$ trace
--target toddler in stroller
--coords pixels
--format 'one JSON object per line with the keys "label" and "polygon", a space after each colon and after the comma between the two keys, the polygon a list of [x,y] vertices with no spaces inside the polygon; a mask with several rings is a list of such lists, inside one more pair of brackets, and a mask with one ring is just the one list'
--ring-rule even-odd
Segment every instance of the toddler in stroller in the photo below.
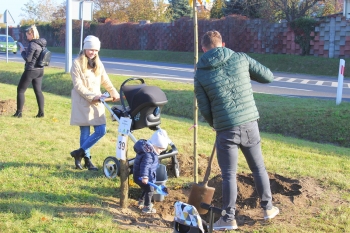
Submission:
{"label": "toddler in stroller", "polygon": [[[112,119],[119,122],[121,117],[129,117],[132,121],[129,133],[128,134],[129,137],[135,144],[138,140],[133,136],[132,131],[148,127],[149,129],[154,130],[160,129],[161,118],[160,116],[162,107],[168,102],[165,93],[159,88],[155,86],[147,86],[142,78],[130,78],[123,82],[120,89],[121,105],[110,107],[102,98],[101,101],[110,112],[112,116]],[[105,159],[103,166],[104,173],[107,178],[114,178],[120,175],[120,166],[119,160],[115,157],[110,156]],[[170,149],[168,148],[157,157],[160,161],[165,158],[171,158],[175,177],[179,177],[180,170],[178,161],[176,157],[178,153],[177,149],[173,142],[169,141]],[[130,174],[132,172],[132,168],[134,163],[134,159],[129,159],[128,161]],[[131,81],[140,81],[142,84],[126,85],[126,84]]]}

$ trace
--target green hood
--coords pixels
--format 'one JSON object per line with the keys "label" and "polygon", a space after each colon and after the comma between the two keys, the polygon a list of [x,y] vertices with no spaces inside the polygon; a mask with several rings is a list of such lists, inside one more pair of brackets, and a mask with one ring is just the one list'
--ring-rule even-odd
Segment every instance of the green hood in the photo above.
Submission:
{"label": "green hood", "polygon": [[212,49],[203,54],[197,64],[197,68],[202,69],[210,69],[218,67],[226,63],[227,61],[235,52],[231,50],[224,47],[218,47],[213,49]]}

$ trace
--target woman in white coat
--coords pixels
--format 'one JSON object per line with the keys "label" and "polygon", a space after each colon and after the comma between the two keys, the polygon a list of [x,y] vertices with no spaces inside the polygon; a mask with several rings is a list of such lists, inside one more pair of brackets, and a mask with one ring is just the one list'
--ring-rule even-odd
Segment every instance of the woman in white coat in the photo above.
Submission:
{"label": "woman in white coat", "polygon": [[[83,49],[77,58],[75,59],[71,69],[71,76],[73,84],[73,88],[71,92],[71,100],[72,104],[70,124],[80,126],[80,148],[71,152],[71,156],[75,159],[75,165],[77,169],[83,169],[81,162],[82,158],[84,158],[85,166],[89,170],[99,170],[91,162],[90,148],[98,142],[106,133],[106,127],[105,106],[98,100],[101,98],[102,94],[100,89],[102,85],[110,94],[114,101],[119,100],[119,94],[112,84],[98,55],[100,48],[100,41],[96,36],[89,35],[84,40]],[[90,135],[90,129],[92,125],[95,131]]]}

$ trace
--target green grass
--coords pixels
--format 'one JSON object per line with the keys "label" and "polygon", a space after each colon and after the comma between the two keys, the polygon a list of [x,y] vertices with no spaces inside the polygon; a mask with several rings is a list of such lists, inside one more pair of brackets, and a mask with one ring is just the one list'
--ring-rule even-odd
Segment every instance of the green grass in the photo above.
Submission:
{"label": "green grass", "polygon": [[[307,74],[325,76],[330,76],[336,79],[338,78],[339,62],[339,58],[329,58],[309,56],[290,55],[280,54],[257,54],[249,53],[247,54],[264,65],[268,67],[274,72],[284,72],[302,74]],[[194,65],[194,52],[177,52],[165,51],[143,50],[117,50],[101,49],[100,56],[118,58],[161,62],[178,63]],[[58,47],[49,47],[53,52],[64,53],[64,48]],[[350,78],[350,73],[349,69],[345,69],[344,78]],[[79,50],[76,48],[73,49],[73,54],[78,54]],[[350,64],[350,57],[345,59],[346,64]],[[200,51],[198,58],[203,54]]]}
{"label": "green grass", "polygon": [[[13,118],[10,112],[0,116],[0,188],[0,232],[135,232],[121,229],[115,219],[118,218],[108,203],[118,206],[120,184],[118,179],[107,180],[101,171],[95,173],[75,170],[69,152],[77,147],[79,135],[78,127],[69,126],[70,112],[70,91],[72,87],[70,77],[60,69],[46,68],[43,85],[45,100],[45,118],[41,119],[32,118],[37,114],[37,105],[32,88],[27,90],[24,114],[22,119]],[[269,172],[292,178],[310,177],[315,179],[330,191],[336,191],[345,201],[350,201],[350,162],[349,149],[344,146],[349,141],[348,124],[350,117],[348,113],[349,103],[343,103],[337,107],[332,101],[323,101],[311,99],[294,99],[269,95],[255,94],[262,119],[259,124],[262,129],[262,144],[266,166]],[[146,84],[156,85],[166,92],[169,100],[162,115],[162,128],[166,129],[183,156],[191,156],[193,152],[193,133],[189,129],[193,123],[192,118],[193,86],[188,84],[175,83],[171,85],[166,81],[147,79]],[[316,216],[306,216],[305,222],[300,222],[301,225],[290,223],[283,220],[270,224],[257,226],[256,232],[300,232],[301,226],[304,232],[350,232],[350,209],[348,205],[339,203],[337,207],[325,204]],[[17,86],[24,64],[0,62],[0,100],[15,99]],[[92,150],[93,162],[101,168],[104,158],[115,153],[115,141],[117,133],[117,124],[109,121],[107,134]],[[198,130],[198,148],[200,154],[210,154],[215,133],[204,122],[200,122]],[[147,138],[153,133],[146,129],[133,132],[137,138]],[[189,182],[185,178],[169,180],[169,188]],[[240,171],[250,172],[244,159],[241,155],[238,163]],[[112,82],[117,86],[126,78],[111,75]],[[313,142],[304,139],[311,135],[318,135]],[[151,229],[140,229],[140,232],[152,232]],[[336,143],[344,145],[337,147]],[[269,131],[278,133],[266,133]]]}
{"label": "green grass", "polygon": [[[276,133],[287,136],[291,136],[311,141],[323,143],[329,143],[346,147],[350,147],[350,132],[348,127],[350,108],[350,103],[346,102],[336,105],[335,101],[325,100],[316,100],[308,98],[303,99],[289,98],[282,98],[278,96],[263,94],[255,94],[260,115],[260,129],[265,132]],[[194,96],[193,89],[193,85],[176,83],[170,86],[168,82],[162,82],[152,79],[148,79],[146,84],[159,86],[166,94],[169,101],[163,108],[163,112],[169,115],[193,119],[193,100]],[[70,75],[65,73],[62,69],[54,68],[45,69],[45,78],[43,82],[43,90],[50,93],[69,97],[72,86]],[[22,64],[0,62],[1,75],[0,82],[17,85],[21,75],[22,69]],[[121,76],[111,76],[114,84],[117,88],[126,78]],[[204,119],[200,116],[200,120]]]}

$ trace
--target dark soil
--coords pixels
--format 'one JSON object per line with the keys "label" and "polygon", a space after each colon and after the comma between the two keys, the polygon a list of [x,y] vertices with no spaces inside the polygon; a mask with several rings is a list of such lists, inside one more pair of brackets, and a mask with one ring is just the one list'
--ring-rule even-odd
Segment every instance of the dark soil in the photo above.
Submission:
{"label": "dark soil", "polygon": [[[318,214],[322,205],[326,204],[334,207],[345,202],[335,194],[330,194],[328,190],[324,188],[315,180],[311,178],[294,179],[275,174],[269,174],[274,205],[280,209],[280,214],[272,220],[272,223],[287,224],[293,223],[297,225],[306,219]],[[181,186],[168,187],[169,195],[165,197],[163,201],[153,203],[158,213],[151,215],[142,215],[140,210],[137,207],[137,200],[139,193],[137,187],[129,192],[129,208],[123,210],[119,206],[119,202],[105,203],[108,207],[112,207],[112,212],[115,213],[116,219],[121,228],[132,230],[136,232],[142,231],[145,227],[155,232],[173,232],[174,218],[174,204],[177,200],[187,203],[190,191],[190,185],[185,184]],[[240,173],[237,175],[238,183],[238,188],[237,209],[236,218],[239,229],[247,232],[251,232],[258,229],[271,222],[263,220],[263,213],[259,205],[259,199],[255,190],[253,178],[251,174]],[[219,168],[215,159],[210,174],[219,174],[208,181],[208,186],[215,189],[212,205],[221,208],[222,193],[221,189],[222,181]],[[185,177],[193,177],[193,158],[179,153],[178,158],[181,170],[180,176]],[[209,157],[207,155],[199,155],[199,173],[203,180]],[[172,167],[169,160],[167,167],[169,179],[176,179],[173,175]],[[202,219],[209,223],[209,213],[202,215]],[[215,214],[215,221],[220,217]]]}
{"label": "dark soil", "polygon": [[16,101],[12,99],[8,99],[10,100],[0,100],[0,115],[5,115],[14,114],[16,110],[17,106],[16,105]]}

